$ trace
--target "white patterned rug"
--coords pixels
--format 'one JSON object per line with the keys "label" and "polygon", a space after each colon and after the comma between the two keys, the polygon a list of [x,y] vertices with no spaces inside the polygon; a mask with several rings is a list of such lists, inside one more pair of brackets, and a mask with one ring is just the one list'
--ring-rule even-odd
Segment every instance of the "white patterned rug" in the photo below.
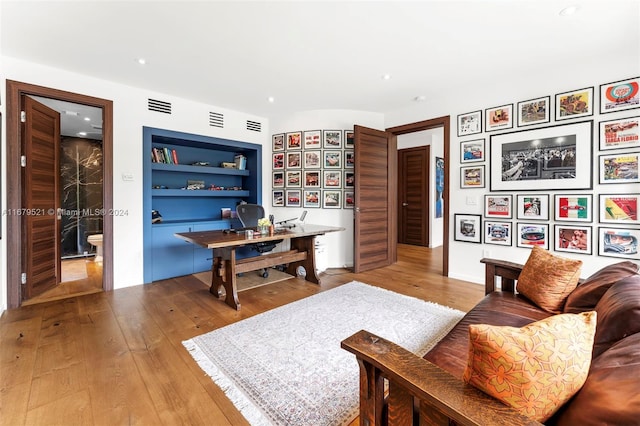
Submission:
{"label": "white patterned rug", "polygon": [[341,341],[360,330],[364,329],[394,342],[419,355],[423,355],[455,325],[464,314],[460,311],[354,281],[341,286],[263,313],[183,342],[201,368],[221,387],[234,404],[252,425],[293,425],[297,426],[346,425],[358,416],[359,371],[355,356],[339,347]]}

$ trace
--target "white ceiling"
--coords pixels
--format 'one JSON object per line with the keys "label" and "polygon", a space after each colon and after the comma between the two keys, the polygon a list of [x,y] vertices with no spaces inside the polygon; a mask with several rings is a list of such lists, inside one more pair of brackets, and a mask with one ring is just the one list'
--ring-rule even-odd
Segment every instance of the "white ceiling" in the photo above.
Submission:
{"label": "white ceiling", "polygon": [[[385,113],[411,107],[416,97],[441,98],[463,85],[486,84],[500,79],[501,75],[513,75],[539,68],[539,78],[553,78],[554,73],[580,73],[576,65],[588,58],[614,61],[621,55],[640,55],[640,0],[575,1],[558,0],[462,1],[313,1],[67,1],[1,1],[1,54],[226,108],[266,117],[296,111],[316,109],[350,109]],[[571,16],[559,16],[562,7],[578,4],[578,12]],[[141,56],[148,60],[144,67],[135,61]],[[392,77],[382,80],[384,73]],[[271,95],[275,103],[266,101]]]}

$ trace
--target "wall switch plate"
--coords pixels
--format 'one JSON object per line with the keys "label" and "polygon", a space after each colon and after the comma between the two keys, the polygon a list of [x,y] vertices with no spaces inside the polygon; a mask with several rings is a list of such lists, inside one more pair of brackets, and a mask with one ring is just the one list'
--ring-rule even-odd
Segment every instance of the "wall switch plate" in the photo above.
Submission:
{"label": "wall switch plate", "polygon": [[134,181],[134,177],[132,173],[122,173],[122,180],[125,181]]}

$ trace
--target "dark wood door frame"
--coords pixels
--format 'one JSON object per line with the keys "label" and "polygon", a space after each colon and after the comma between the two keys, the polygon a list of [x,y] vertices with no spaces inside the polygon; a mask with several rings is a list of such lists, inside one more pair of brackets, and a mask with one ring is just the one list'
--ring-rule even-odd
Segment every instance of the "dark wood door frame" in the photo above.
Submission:
{"label": "dark wood door frame", "polygon": [[444,179],[443,204],[444,209],[443,220],[443,259],[442,272],[443,276],[448,276],[449,268],[449,218],[450,214],[449,205],[450,184],[449,180],[450,146],[450,116],[444,116],[428,120],[387,128],[386,131],[395,135],[399,135],[438,128],[443,128],[444,161],[445,174]]}
{"label": "dark wood door frame", "polygon": [[[103,207],[107,212],[113,210],[113,105],[112,101],[11,80],[7,80],[6,88],[7,98],[7,145],[6,150],[7,210],[16,212],[23,207],[22,202],[21,133],[20,113],[22,96],[31,95],[61,100],[101,108],[103,112]],[[18,307],[21,303],[21,275],[23,271],[22,258],[22,217],[18,215],[7,215],[7,288],[8,308]],[[103,271],[103,290],[108,291],[113,289],[113,217],[107,214],[103,219],[103,248],[104,252]]]}

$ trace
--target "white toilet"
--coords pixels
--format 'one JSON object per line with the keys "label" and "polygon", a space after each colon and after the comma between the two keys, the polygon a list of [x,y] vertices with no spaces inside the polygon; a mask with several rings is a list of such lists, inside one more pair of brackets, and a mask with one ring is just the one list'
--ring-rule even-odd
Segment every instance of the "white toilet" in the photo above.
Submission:
{"label": "white toilet", "polygon": [[103,258],[103,234],[93,234],[95,235],[90,235],[87,239],[88,242],[95,247],[96,247],[96,256],[94,260],[96,262],[102,262]]}

